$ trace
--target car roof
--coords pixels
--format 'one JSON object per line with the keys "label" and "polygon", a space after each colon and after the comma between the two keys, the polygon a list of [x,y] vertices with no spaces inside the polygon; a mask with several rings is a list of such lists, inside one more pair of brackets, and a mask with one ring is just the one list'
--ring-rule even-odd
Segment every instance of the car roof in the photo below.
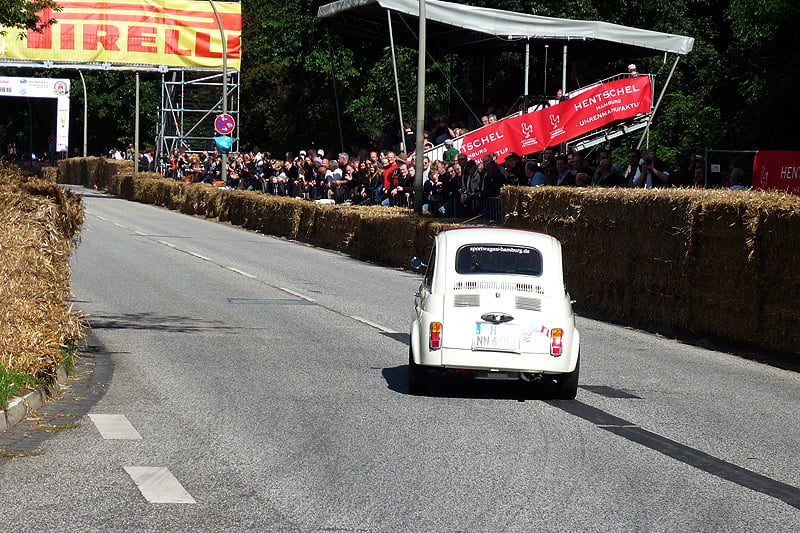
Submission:
{"label": "car roof", "polygon": [[535,247],[546,252],[555,246],[559,245],[557,239],[545,233],[521,229],[493,227],[462,227],[452,228],[441,232],[439,238],[447,242],[447,246],[459,247],[468,244],[490,243],[495,244],[512,244]]}
{"label": "car roof", "polygon": [[445,230],[439,233],[436,240],[439,251],[439,262],[435,271],[436,285],[442,290],[445,286],[445,279],[457,279],[462,275],[455,272],[455,255],[462,246],[473,244],[486,244],[513,245],[531,247],[537,249],[541,255],[545,267],[538,278],[543,287],[558,287],[562,291],[564,286],[562,250],[560,242],[553,236],[539,232],[519,229],[491,227],[462,227]]}

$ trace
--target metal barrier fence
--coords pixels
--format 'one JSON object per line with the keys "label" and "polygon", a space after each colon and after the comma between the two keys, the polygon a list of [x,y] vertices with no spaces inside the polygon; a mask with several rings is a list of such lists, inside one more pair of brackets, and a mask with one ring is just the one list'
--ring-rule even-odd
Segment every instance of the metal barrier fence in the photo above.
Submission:
{"label": "metal barrier fence", "polygon": [[756,154],[756,150],[719,150],[706,148],[703,162],[705,170],[705,187],[710,188],[729,187],[728,178],[733,168],[739,168],[744,172],[745,178],[743,185],[747,187],[752,186],[752,180],[753,164]]}

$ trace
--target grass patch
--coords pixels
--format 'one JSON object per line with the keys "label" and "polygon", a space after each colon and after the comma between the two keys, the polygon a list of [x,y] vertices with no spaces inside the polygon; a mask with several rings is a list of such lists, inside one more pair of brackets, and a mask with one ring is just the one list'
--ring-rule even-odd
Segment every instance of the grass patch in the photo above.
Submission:
{"label": "grass patch", "polygon": [[78,349],[77,345],[73,344],[63,345],[59,348],[59,356],[63,367],[68,375],[74,375],[76,367],[75,363],[77,355]]}
{"label": "grass patch", "polygon": [[0,363],[0,408],[4,409],[7,408],[9,398],[16,395],[20,391],[31,387],[36,380],[30,376],[23,373],[7,369]]}
{"label": "grass patch", "polygon": [[40,449],[38,450],[30,451],[15,453],[0,449],[0,458],[15,459],[38,456],[44,454],[44,451]]}
{"label": "grass patch", "polygon": [[38,423],[31,425],[34,429],[43,431],[47,433],[53,434],[58,433],[65,430],[73,429],[80,426],[80,423],[76,421],[63,424],[44,424]]}

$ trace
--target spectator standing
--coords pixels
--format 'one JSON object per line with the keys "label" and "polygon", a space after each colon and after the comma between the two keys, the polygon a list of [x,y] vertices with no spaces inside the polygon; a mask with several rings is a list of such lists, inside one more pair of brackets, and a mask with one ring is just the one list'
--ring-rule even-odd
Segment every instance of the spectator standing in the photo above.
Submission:
{"label": "spectator standing", "polygon": [[476,161],[468,160],[462,172],[460,201],[463,209],[467,214],[471,215],[478,212],[480,208],[480,198],[482,181],[482,177]]}
{"label": "spectator standing", "polygon": [[669,169],[656,156],[656,151],[653,149],[647,149],[643,154],[644,161],[640,166],[640,175],[633,183],[633,187],[654,188],[662,188],[670,186],[670,176]]}
{"label": "spectator standing", "polygon": [[399,149],[401,152],[410,153],[414,151],[416,146],[416,135],[411,127],[409,123],[405,122],[402,133],[401,142]]}
{"label": "spectator standing", "polygon": [[382,168],[382,164],[379,158],[377,151],[372,150],[369,154],[369,161],[374,165],[376,165],[379,169]]}
{"label": "spectator standing", "polygon": [[688,175],[692,180],[693,185],[695,185],[694,180],[695,172],[698,167],[704,167],[703,156],[696,154],[692,154],[690,157],[690,161],[687,169],[688,171]]}
{"label": "spectator standing", "polygon": [[450,217],[454,216],[455,201],[459,198],[460,180],[452,163],[445,165],[445,171],[440,177],[442,184],[442,202],[438,210],[439,216]]}
{"label": "spectator standing", "polygon": [[553,147],[546,147],[542,154],[542,160],[540,166],[542,170],[552,167],[555,168],[555,151]]}
{"label": "spectator standing", "polygon": [[396,154],[391,150],[386,153],[386,161],[383,166],[382,170],[383,176],[383,188],[388,190],[390,183],[390,179],[393,172],[397,168],[398,164],[396,160]]}
{"label": "spectator standing", "polygon": [[428,202],[422,207],[434,216],[438,216],[439,208],[442,202],[442,185],[439,179],[439,172],[431,167],[423,184],[423,191]]}
{"label": "spectator standing", "polygon": [[394,113],[389,122],[384,125],[381,131],[382,136],[380,144],[380,150],[397,150],[400,144],[400,135],[401,125],[397,114]]}
{"label": "spectator standing", "polygon": [[641,170],[641,165],[643,161],[641,157],[641,152],[637,149],[632,149],[627,152],[627,162],[628,164],[624,173],[624,185],[627,187],[633,187],[636,182],[640,180]]}
{"label": "spectator standing", "polygon": [[444,142],[446,149],[442,157],[442,161],[447,164],[452,164],[456,159],[460,151],[454,147],[454,143],[453,139],[447,138]]}
{"label": "spectator standing", "polygon": [[706,188],[706,183],[704,167],[701,165],[697,165],[699,166],[695,166],[693,173],[693,187],[698,188]]}
{"label": "spectator standing", "polygon": [[744,171],[740,168],[732,168],[729,179],[730,184],[729,189],[732,190],[746,190],[747,188],[744,184]]}
{"label": "spectator standing", "polygon": [[623,182],[622,176],[615,172],[609,159],[605,158],[599,161],[597,172],[595,174],[596,178],[593,182],[593,185],[605,187],[617,187],[622,186]]}
{"label": "spectator standing", "polygon": [[388,188],[384,195],[385,197],[381,204],[385,206],[408,206],[408,201],[410,197],[411,189],[409,181],[409,175],[407,163],[401,160],[396,169],[392,174]]}
{"label": "spectator standing", "polygon": [[555,165],[557,178],[556,185],[561,186],[575,186],[576,184],[575,175],[570,172],[568,168],[568,158],[564,155],[559,155],[555,161]]}
{"label": "spectator standing", "polygon": [[436,145],[444,144],[445,140],[454,138],[455,134],[448,124],[447,116],[442,115],[437,123],[432,130],[431,137]]}
{"label": "spectator standing", "polygon": [[371,161],[368,165],[368,171],[370,175],[369,188],[370,198],[370,202],[376,204],[380,204],[383,187],[383,176],[382,171],[378,164]]}
{"label": "spectator standing", "polygon": [[482,199],[495,198],[499,196],[500,190],[505,183],[505,179],[497,163],[493,161],[489,161],[488,163],[485,163],[485,172],[482,185]]}
{"label": "spectator standing", "polygon": [[514,152],[510,152],[506,157],[504,162],[506,178],[506,183],[510,185],[526,185],[527,183],[525,172],[525,167],[519,155]]}
{"label": "spectator standing", "polygon": [[525,184],[531,186],[541,186],[547,184],[544,174],[535,160],[528,160],[525,164]]}

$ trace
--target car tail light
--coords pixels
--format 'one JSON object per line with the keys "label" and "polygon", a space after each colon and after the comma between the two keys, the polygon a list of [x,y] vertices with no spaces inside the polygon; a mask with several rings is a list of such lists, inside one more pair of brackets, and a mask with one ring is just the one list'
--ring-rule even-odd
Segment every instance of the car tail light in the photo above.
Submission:
{"label": "car tail light", "polygon": [[442,324],[438,322],[431,322],[430,327],[429,346],[431,350],[437,350],[441,348],[441,344]]}
{"label": "car tail light", "polygon": [[555,328],[551,330],[551,355],[556,357],[562,355],[562,345],[563,329],[559,328]]}

